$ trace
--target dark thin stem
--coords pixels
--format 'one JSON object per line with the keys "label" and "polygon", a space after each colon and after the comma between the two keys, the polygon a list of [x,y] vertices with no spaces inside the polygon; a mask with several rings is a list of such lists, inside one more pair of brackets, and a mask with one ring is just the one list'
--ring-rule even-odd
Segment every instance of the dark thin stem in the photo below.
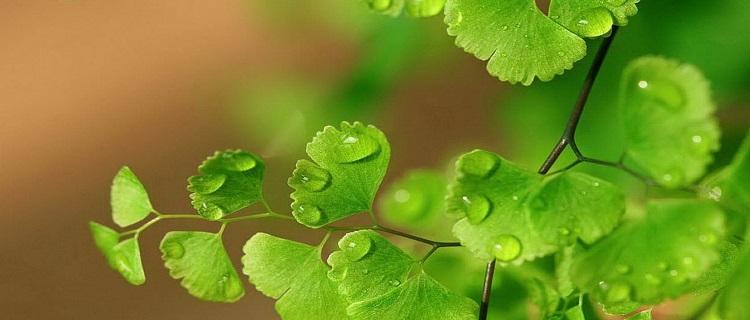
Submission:
{"label": "dark thin stem", "polygon": [[[596,54],[583,85],[582,89],[572,111],[563,133],[558,141],[538,171],[539,174],[547,174],[567,146],[570,146],[579,161],[583,161],[585,158],[580,151],[575,141],[575,133],[591,90],[609,49],[618,31],[618,26],[613,26],[611,35],[604,39]],[[483,286],[482,297],[480,308],[479,320],[486,320],[490,300],[492,283],[496,261],[492,260],[487,266],[485,278]]]}
{"label": "dark thin stem", "polygon": [[385,227],[378,225],[368,228],[370,229],[383,232],[388,233],[420,242],[430,245],[434,247],[452,247],[461,246],[460,242],[443,242],[435,241],[424,238]]}
{"label": "dark thin stem", "polygon": [[581,159],[582,156],[575,142],[575,136],[576,130],[584,109],[585,105],[597,76],[600,70],[607,53],[618,31],[618,26],[613,26],[611,37],[605,38],[596,55],[585,80],[581,91],[567,123],[565,129],[558,142],[548,156],[539,170],[539,174],[546,174],[551,168],[564,150],[566,146],[570,145],[575,154]]}
{"label": "dark thin stem", "polygon": [[485,320],[487,317],[489,304],[491,293],[492,281],[494,274],[495,267],[496,261],[492,260],[487,266],[483,289],[482,294],[482,301],[479,312],[479,320]]}

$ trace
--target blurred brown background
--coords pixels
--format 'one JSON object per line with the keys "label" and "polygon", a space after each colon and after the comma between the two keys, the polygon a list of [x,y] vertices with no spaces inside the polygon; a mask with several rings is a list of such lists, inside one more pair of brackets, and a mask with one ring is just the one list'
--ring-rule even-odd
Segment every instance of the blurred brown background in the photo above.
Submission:
{"label": "blurred brown background", "polygon": [[[167,230],[215,228],[211,224],[167,221],[147,230],[140,238],[147,281],[143,287],[130,286],[108,267],[89,239],[87,220],[109,224],[109,184],[118,168],[127,163],[145,183],[156,209],[171,213],[191,212],[184,181],[200,161],[215,150],[238,147],[262,154],[269,165],[265,187],[271,204],[280,211],[287,207],[289,190],[284,183],[304,149],[304,142],[273,139],[274,132],[285,132],[300,125],[292,121],[266,120],[275,110],[274,104],[248,104],[239,112],[232,97],[243,83],[254,83],[257,95],[263,95],[266,80],[294,76],[321,87],[332,87],[347,81],[347,73],[358,66],[379,33],[372,25],[379,23],[358,0],[111,1],[0,1],[0,194],[3,203],[0,224],[0,310],[11,319],[274,319],[273,302],[247,285],[247,295],[236,304],[213,304],[192,299],[168,274],[159,257],[158,242]],[[394,150],[386,183],[412,167],[445,168],[453,156],[472,148],[485,147],[532,166],[538,164],[559,133],[570,104],[574,101],[587,65],[585,61],[554,83],[529,90],[506,85],[487,75],[484,64],[454,47],[439,17],[417,21],[429,32],[405,39],[406,43],[430,38],[415,48],[418,57],[400,64],[409,72],[396,72],[378,96],[377,107],[365,110],[353,102],[343,118],[374,123],[387,134]],[[629,58],[646,53],[666,54],[697,63],[716,84],[728,156],[748,127],[749,40],[735,36],[744,30],[727,18],[720,27],[737,32],[710,32],[711,24],[696,22],[704,33],[688,28],[677,30],[691,14],[713,20],[703,5],[688,6],[684,13],[670,13],[670,20],[643,4],[643,11],[615,43],[598,85],[616,87],[620,69]],[[585,149],[610,155],[620,151],[611,126],[612,91],[600,90],[593,95],[580,131]],[[243,241],[258,230],[316,242],[321,234],[279,222],[265,221],[233,224],[225,236],[229,253],[238,265]],[[515,89],[527,97],[497,108],[498,101]],[[340,119],[319,108],[303,115],[317,113],[332,124]],[[563,94],[535,96],[535,92],[555,92]]]}
{"label": "blurred brown background", "polygon": [[[248,286],[246,297],[232,305],[204,303],[189,296],[164,270],[158,252],[158,242],[165,230],[212,225],[180,223],[161,224],[144,233],[141,244],[148,281],[143,287],[131,287],[107,267],[89,239],[87,220],[94,220],[109,224],[109,184],[114,173],[123,163],[131,166],[147,186],[156,207],[164,212],[191,212],[184,181],[205,156],[218,149],[239,147],[260,152],[268,143],[245,135],[239,127],[227,125],[225,90],[236,79],[266,73],[292,71],[332,78],[353,61],[357,44],[347,35],[333,34],[321,21],[300,21],[304,28],[281,29],[272,18],[262,20],[258,1],[3,1],[0,5],[0,161],[0,190],[3,206],[0,228],[0,310],[10,319],[274,319],[273,302]],[[496,142],[487,131],[489,118],[470,108],[502,85],[485,74],[482,64],[467,58],[468,69],[448,64],[444,67],[462,81],[438,81],[427,72],[415,72],[397,91],[388,106],[402,113],[399,118],[384,116],[375,121],[388,133],[394,146],[393,173],[407,166],[430,166],[447,154],[450,144],[434,142],[446,139],[472,141],[478,145]],[[285,181],[295,161],[269,159],[268,189],[282,191],[269,196],[279,209],[288,205]],[[228,249],[238,263],[242,241],[259,228],[252,222],[228,229]],[[270,232],[278,231],[282,226],[267,221],[261,229]],[[472,97],[449,94],[453,89],[476,92]],[[305,8],[300,7],[296,17],[304,17]]]}

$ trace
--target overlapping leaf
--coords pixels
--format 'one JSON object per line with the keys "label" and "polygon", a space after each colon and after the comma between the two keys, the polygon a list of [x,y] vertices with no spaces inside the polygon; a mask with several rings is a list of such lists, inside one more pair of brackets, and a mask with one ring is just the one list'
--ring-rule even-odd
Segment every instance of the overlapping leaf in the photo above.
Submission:
{"label": "overlapping leaf", "polygon": [[691,287],[692,283],[719,261],[719,242],[724,232],[723,212],[710,201],[684,200],[662,200],[649,202],[647,215],[641,220],[625,226],[619,229],[576,258],[571,273],[574,283],[580,288],[588,292],[611,313],[624,314],[632,311],[644,304],[654,304],[668,298],[672,298],[688,291]]}
{"label": "overlapping leaf", "polygon": [[621,86],[621,112],[624,125],[627,156],[663,186],[674,188],[689,185],[704,174],[705,168],[712,160],[712,152],[718,148],[719,131],[716,121],[713,117],[715,106],[711,99],[709,85],[697,68],[659,57],[643,57],[632,62],[624,71]]}
{"label": "overlapping leaf", "polygon": [[390,157],[390,147],[383,133],[373,126],[366,126],[358,122],[353,124],[342,122],[340,129],[328,126],[318,133],[307,146],[306,151],[313,161],[303,160],[298,161],[292,176],[287,183],[295,190],[291,195],[293,213],[298,222],[310,227],[319,227],[355,214],[371,210],[375,194],[385,174]]}
{"label": "overlapping leaf", "polygon": [[562,173],[543,181],[542,176],[520,168],[496,155],[486,151],[476,150],[462,156],[457,163],[457,181],[450,186],[450,193],[447,200],[447,210],[461,218],[454,226],[453,231],[457,238],[480,259],[488,261],[492,259],[525,261],[554,252],[561,246],[574,242],[577,237],[589,244],[610,231],[617,223],[624,210],[623,196],[619,190],[609,183],[580,173]]}
{"label": "overlapping leaf", "polygon": [[111,190],[111,197],[112,217],[115,223],[121,227],[125,227],[140,221],[154,211],[148,196],[146,189],[129,167],[125,166],[120,169],[113,180]]}
{"label": "overlapping leaf", "polygon": [[170,271],[170,275],[176,279],[182,279],[181,284],[192,295],[202,300],[218,302],[235,302],[244,295],[244,287],[223,245],[220,234],[202,232],[174,231],[166,234],[161,243],[160,247],[165,265]]}
{"label": "overlapping leaf", "polygon": [[613,25],[626,25],[629,17],[635,15],[638,11],[636,4],[640,0],[554,0],[550,2],[549,12],[549,16],[554,20],[571,31],[582,37],[596,37],[604,35],[611,31]]}
{"label": "overlapping leaf", "polygon": [[110,267],[119,272],[125,280],[134,285],[140,285],[145,283],[145,274],[142,265],[138,242],[137,238],[130,238],[119,242],[119,233],[103,225],[93,222],[89,222],[89,228],[96,246],[105,257]]}
{"label": "overlapping leaf", "polygon": [[485,0],[448,0],[445,9],[445,21],[448,25],[448,33],[456,37],[457,45],[482,60],[488,60],[487,68],[489,73],[504,81],[530,85],[536,77],[543,81],[547,81],[573,67],[573,63],[583,58],[586,52],[585,41],[544,15],[537,7],[533,0],[509,0],[505,1]]}
{"label": "overlapping leaf", "polygon": [[399,15],[404,11],[409,15],[413,17],[427,17],[436,15],[441,12],[446,0],[366,0],[371,9],[382,14],[393,15]]}
{"label": "overlapping leaf", "polygon": [[720,202],[734,210],[745,214],[750,213],[750,132],[749,132],[739,149],[730,165],[724,168],[707,178],[701,185],[701,195],[706,198]]}
{"label": "overlapping leaf", "polygon": [[739,320],[750,319],[750,306],[747,302],[750,298],[750,249],[746,247],[738,262],[734,272],[726,287],[723,291],[718,302],[718,308],[721,319],[728,320]]}
{"label": "overlapping leaf", "polygon": [[332,268],[328,276],[338,284],[338,290],[348,301],[347,313],[353,319],[476,319],[477,304],[470,299],[454,294],[423,272],[420,265],[406,254],[375,232],[368,230],[363,230],[347,234],[339,243],[340,250],[330,254],[328,261]]}
{"label": "overlapping leaf", "polygon": [[276,310],[282,318],[287,320],[330,319],[347,319],[344,300],[337,292],[336,285],[327,277],[328,267],[321,259],[321,248],[307,245],[276,237],[263,233],[258,233],[248,240],[243,249],[245,254],[242,260],[244,266],[243,271],[260,292],[272,298],[277,299]]}
{"label": "overlapping leaf", "polygon": [[249,152],[238,150],[229,150],[225,151],[218,151],[204,161],[198,168],[200,174],[189,178],[188,190],[192,192],[190,196],[193,206],[201,216],[215,220],[244,208],[262,199],[262,181],[265,169],[263,161],[257,156]]}

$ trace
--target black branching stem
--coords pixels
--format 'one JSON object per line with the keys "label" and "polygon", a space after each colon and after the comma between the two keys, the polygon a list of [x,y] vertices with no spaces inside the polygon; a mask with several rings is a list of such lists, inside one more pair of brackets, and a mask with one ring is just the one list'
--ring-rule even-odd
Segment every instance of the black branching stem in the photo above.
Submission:
{"label": "black branching stem", "polygon": [[[609,49],[618,31],[618,26],[613,26],[612,31],[610,36],[604,39],[598,50],[586,77],[583,83],[582,89],[570,115],[569,119],[563,132],[560,138],[551,151],[538,171],[539,174],[546,175],[568,145],[580,161],[588,160],[579,150],[575,140],[575,134],[590,93]],[[479,320],[486,320],[491,294],[491,290],[496,261],[494,260],[487,264],[486,273],[483,286],[482,299],[479,312]]]}

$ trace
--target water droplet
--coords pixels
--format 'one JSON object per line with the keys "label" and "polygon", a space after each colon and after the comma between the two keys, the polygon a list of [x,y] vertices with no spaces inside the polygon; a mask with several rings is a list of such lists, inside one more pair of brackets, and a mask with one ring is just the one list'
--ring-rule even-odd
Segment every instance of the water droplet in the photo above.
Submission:
{"label": "water droplet", "polygon": [[519,198],[517,195],[513,195],[512,198],[512,199],[516,201],[520,199]]}
{"label": "water droplet", "polygon": [[224,210],[220,207],[214,204],[203,201],[204,202],[200,202],[200,205],[197,210],[200,215],[207,218],[207,219],[214,220],[222,218],[224,215]]}
{"label": "water droplet", "polygon": [[352,261],[357,261],[361,259],[370,252],[372,246],[372,242],[370,238],[366,233],[362,232],[355,232],[343,237],[339,245],[344,252],[348,259]]}
{"label": "water droplet", "polygon": [[383,11],[387,10],[391,7],[392,3],[392,0],[370,0],[369,2],[368,0],[370,7],[374,10],[379,11]]}
{"label": "water droplet", "polygon": [[577,23],[580,25],[588,25],[589,23],[589,21],[585,19],[580,19]]}
{"label": "water droplet", "polygon": [[336,162],[341,163],[352,163],[366,158],[380,151],[380,145],[378,141],[368,135],[356,133],[352,132],[352,133],[343,134],[340,138],[339,143],[335,145],[332,155],[331,155]]}
{"label": "water droplet", "polygon": [[524,34],[523,37],[525,38],[529,38],[529,35],[528,34]]}
{"label": "water droplet", "polygon": [[610,285],[606,286],[606,301],[611,302],[621,302],[629,300],[631,292],[631,288],[628,284],[617,282]]}
{"label": "water droplet", "polygon": [[642,89],[646,89],[649,85],[649,83],[648,82],[644,80],[640,80],[637,85],[638,85],[638,87]]}
{"label": "water droplet", "polygon": [[665,174],[663,177],[663,179],[664,181],[669,182],[673,180],[673,176],[670,174]]}
{"label": "water droplet", "polygon": [[566,236],[570,234],[571,233],[569,229],[565,228],[561,228],[558,230],[561,235]]}
{"label": "water droplet", "polygon": [[319,223],[323,218],[323,214],[321,210],[317,206],[311,205],[304,204],[300,205],[293,212],[297,220],[304,224],[309,225],[315,225]]}
{"label": "water droplet", "polygon": [[674,170],[670,170],[662,176],[662,181],[665,185],[670,186],[679,186],[683,181],[683,176],[682,174],[679,170],[675,169]]}
{"label": "water droplet", "polygon": [[687,266],[693,265],[694,261],[693,257],[687,256],[682,259],[682,263]]}
{"label": "water droplet", "polygon": [[369,274],[369,270],[367,269],[363,269],[362,273],[366,275]]}
{"label": "water droplet", "polygon": [[330,185],[331,179],[330,173],[325,169],[319,167],[307,161],[301,161],[297,163],[297,168],[294,172],[292,177],[289,182],[290,185],[296,188],[301,188],[307,191],[314,192],[319,192],[325,190]]}
{"label": "water droplet", "polygon": [[659,262],[657,265],[657,269],[661,271],[664,271],[668,269],[669,265],[665,262]]}
{"label": "water droplet", "polygon": [[508,56],[507,53],[501,53],[502,58],[503,57],[507,57]]}
{"label": "water droplet", "polygon": [[164,255],[168,258],[175,259],[179,259],[183,257],[185,253],[185,250],[183,246],[179,242],[173,241],[169,241],[171,242],[166,242],[162,248]]}
{"label": "water droplet", "polygon": [[230,171],[243,172],[251,169],[255,167],[257,163],[253,156],[248,153],[238,150],[233,151],[224,151],[221,155],[217,160],[220,167]]}
{"label": "water droplet", "polygon": [[398,280],[394,279],[388,282],[390,285],[395,287],[400,285],[402,283]]}
{"label": "water droplet", "polygon": [[703,140],[702,136],[698,135],[695,135],[691,137],[691,141],[696,144],[698,144],[702,142]]}
{"label": "water droplet", "polygon": [[481,150],[476,150],[461,157],[457,164],[458,168],[461,173],[484,178],[488,176],[496,170],[500,163],[500,162],[497,156],[489,152]]}
{"label": "water droplet", "polygon": [[510,28],[506,25],[503,25],[501,29],[503,30],[501,31],[506,31]]}
{"label": "water droplet", "polygon": [[563,57],[564,56],[564,52],[562,51],[558,51],[557,54],[558,56]]}
{"label": "water droplet", "polygon": [[395,191],[394,196],[395,201],[400,202],[398,203],[403,203],[407,202],[410,198],[411,196],[408,190],[402,189],[398,189],[400,190]]}
{"label": "water droplet", "polygon": [[555,19],[559,19],[560,18],[559,15],[553,15],[551,16],[550,17],[550,18]]}
{"label": "water droplet", "polygon": [[722,193],[722,189],[718,186],[714,186],[709,190],[708,195],[709,198],[715,201],[720,201],[721,199]]}
{"label": "water droplet", "polygon": [[508,262],[514,260],[520,256],[522,251],[522,245],[520,241],[517,237],[507,234],[497,236],[493,242],[492,251],[494,256],[499,260],[503,262]]}
{"label": "water droplet", "polygon": [[593,182],[592,186],[593,185],[595,187],[599,187],[600,185],[600,183],[598,182]]}
{"label": "water droplet", "polygon": [[631,268],[629,267],[631,266],[619,264],[621,265],[616,265],[615,269],[618,273],[622,274],[626,274],[630,272]]}
{"label": "water droplet", "polygon": [[466,195],[461,198],[463,205],[463,209],[469,222],[472,224],[477,224],[483,221],[489,214],[491,210],[491,202],[485,197],[481,195]]}
{"label": "water droplet", "polygon": [[662,283],[662,279],[655,275],[650,273],[646,273],[643,278],[647,281],[646,282],[652,285],[659,285]]}
{"label": "water droplet", "polygon": [[191,191],[201,194],[209,194],[214,192],[218,190],[225,183],[227,176],[223,174],[204,174],[206,175],[193,176],[188,179],[190,192]]}

